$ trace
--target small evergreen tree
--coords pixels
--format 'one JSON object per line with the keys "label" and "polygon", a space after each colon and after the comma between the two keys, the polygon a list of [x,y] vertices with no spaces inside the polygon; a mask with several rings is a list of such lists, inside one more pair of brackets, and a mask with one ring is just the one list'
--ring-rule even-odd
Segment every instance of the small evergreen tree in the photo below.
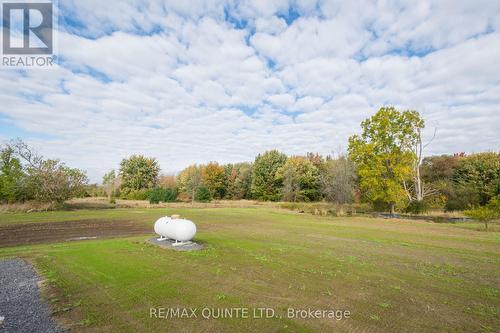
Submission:
{"label": "small evergreen tree", "polygon": [[195,196],[195,201],[200,202],[208,202],[211,200],[211,196],[210,192],[207,187],[203,186],[199,186],[196,191]]}

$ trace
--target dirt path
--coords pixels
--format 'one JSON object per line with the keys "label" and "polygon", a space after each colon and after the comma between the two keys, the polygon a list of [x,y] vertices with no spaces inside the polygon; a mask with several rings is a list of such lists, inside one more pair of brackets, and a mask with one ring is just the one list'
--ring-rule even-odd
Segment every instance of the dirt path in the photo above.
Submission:
{"label": "dirt path", "polygon": [[21,224],[0,226],[0,247],[24,245],[55,242],[60,241],[70,241],[87,239],[119,237],[126,236],[148,234],[153,234],[153,227],[143,223],[124,220],[100,220],[81,220],[75,221]]}

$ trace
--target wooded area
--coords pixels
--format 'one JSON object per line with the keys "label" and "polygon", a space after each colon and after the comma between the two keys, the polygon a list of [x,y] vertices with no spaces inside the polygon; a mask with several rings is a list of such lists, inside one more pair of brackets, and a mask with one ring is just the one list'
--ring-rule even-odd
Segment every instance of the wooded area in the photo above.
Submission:
{"label": "wooded area", "polygon": [[102,185],[89,185],[84,171],[68,167],[58,160],[45,159],[20,140],[13,140],[3,146],[0,155],[0,201],[6,203],[31,201],[61,203],[72,197],[93,196],[107,196],[112,203],[115,198],[148,200],[152,203],[179,201],[205,201],[225,199],[236,200],[245,199],[298,202],[329,201],[339,204],[369,202],[378,211],[422,213],[430,209],[442,209],[446,211],[467,210],[482,207],[494,208],[500,193],[500,152],[485,152],[468,155],[460,152],[447,155],[423,157],[426,146],[421,136],[426,123],[417,111],[399,111],[392,107],[381,108],[376,114],[361,123],[361,134],[349,137],[348,154],[322,155],[310,152],[302,156],[288,156],[276,150],[267,151],[258,155],[253,162],[221,164],[215,161],[205,164],[190,165],[175,175],[162,175],[160,166],[156,158],[134,155],[121,161],[119,168],[104,174]]}

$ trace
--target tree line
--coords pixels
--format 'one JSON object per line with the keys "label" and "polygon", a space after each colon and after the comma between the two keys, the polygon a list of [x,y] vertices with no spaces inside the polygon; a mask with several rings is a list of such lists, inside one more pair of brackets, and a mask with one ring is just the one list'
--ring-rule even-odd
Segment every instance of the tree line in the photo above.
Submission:
{"label": "tree line", "polygon": [[269,201],[309,202],[325,201],[343,204],[358,202],[370,202],[376,210],[401,211],[420,213],[430,208],[450,210],[461,210],[487,206],[500,195],[500,152],[486,152],[468,155],[461,153],[450,155],[424,157],[424,151],[429,143],[423,142],[422,132],[426,125],[420,114],[413,110],[399,111],[392,107],[384,107],[361,123],[361,133],[349,138],[347,154],[329,155],[324,156],[316,153],[308,153],[302,156],[288,156],[276,150],[267,151],[260,154],[251,162],[221,164],[217,162],[190,165],[175,175],[162,175],[158,161],[152,157],[134,155],[122,160],[118,169],[109,171],[103,178],[102,186],[90,185],[83,171],[67,167],[61,161],[42,158],[21,141],[13,141],[3,147],[0,156],[0,201],[7,202],[34,200],[49,202],[61,202],[73,196],[104,194],[112,201],[116,198],[148,200],[152,202],[230,200],[249,199]]}
{"label": "tree line", "polygon": [[[118,171],[112,170],[104,176],[103,185],[108,197],[119,197],[127,199],[152,199],[153,202],[162,201],[205,201],[226,199],[230,200],[251,199],[269,201],[303,201],[307,202],[325,200],[346,203],[354,202],[356,194],[356,176],[354,166],[346,156],[342,155],[335,157],[309,153],[304,156],[288,156],[276,150],[270,150],[258,155],[253,162],[220,164],[216,162],[190,165],[174,176],[160,175],[160,169],[156,159],[139,155],[135,155],[121,161]],[[162,194],[167,199],[161,200]]]}

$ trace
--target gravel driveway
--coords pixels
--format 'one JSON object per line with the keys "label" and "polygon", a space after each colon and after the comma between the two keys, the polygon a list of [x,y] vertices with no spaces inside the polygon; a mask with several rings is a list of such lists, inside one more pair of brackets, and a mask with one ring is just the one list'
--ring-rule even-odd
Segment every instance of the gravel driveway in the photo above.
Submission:
{"label": "gravel driveway", "polygon": [[41,279],[30,265],[24,261],[19,259],[9,259],[7,260],[0,260],[0,332],[63,332],[50,317],[50,311],[48,305],[42,301],[37,284]]}

